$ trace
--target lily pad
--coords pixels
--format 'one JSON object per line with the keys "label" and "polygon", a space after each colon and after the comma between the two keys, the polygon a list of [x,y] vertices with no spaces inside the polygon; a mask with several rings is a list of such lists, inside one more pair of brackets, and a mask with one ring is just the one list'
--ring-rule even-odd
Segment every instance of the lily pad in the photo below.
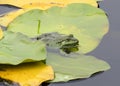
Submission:
{"label": "lily pad", "polygon": [[38,61],[46,59],[46,51],[45,44],[43,42],[39,41],[32,41],[31,39],[24,35],[20,33],[16,33],[8,31],[5,31],[4,34],[4,38],[0,40],[0,64],[10,64],[15,65],[19,64],[23,62],[27,62]]}
{"label": "lily pad", "polygon": [[[93,6],[97,7],[97,3],[96,0],[17,0],[19,1],[13,0],[4,0],[6,1],[2,0],[0,2],[0,4],[7,4],[12,5],[23,8],[31,8],[38,7],[36,8],[42,7],[44,10],[47,6],[49,8],[53,6],[57,6],[55,5],[59,6],[63,6],[73,3],[84,3],[89,4]],[[42,2],[43,4],[44,5],[41,4]],[[41,5],[43,6],[40,6]]]}
{"label": "lily pad", "polygon": [[100,41],[104,35],[108,32],[108,20],[106,15],[105,12],[100,9],[87,4],[81,4],[75,3],[77,4],[70,4],[63,8],[61,7],[53,7],[49,9],[45,10],[40,10],[38,9],[29,11],[24,14],[19,16],[13,21],[8,25],[8,30],[15,32],[20,32],[24,34],[30,36],[28,37],[33,37],[43,33],[56,32],[58,32],[62,34],[73,34],[75,38],[77,38],[79,41],[80,48],[80,52],[85,53],[87,53],[91,51],[97,47],[100,42]]}
{"label": "lily pad", "polygon": [[0,39],[4,38],[3,37],[3,32],[0,26]]}
{"label": "lily pad", "polygon": [[7,27],[10,22],[14,20],[17,16],[22,14],[32,9],[40,9],[44,10],[54,6],[58,6],[63,7],[67,5],[67,4],[76,3],[84,3],[89,4],[93,6],[97,7],[97,4],[95,0],[26,0],[28,1],[24,0],[21,0],[17,1],[13,0],[9,0],[3,1],[1,0],[0,3],[1,4],[7,4],[14,5],[25,9],[21,9],[10,12],[0,17],[0,25]]}
{"label": "lily pad", "polygon": [[51,82],[69,81],[67,80],[82,78],[87,78],[91,76],[93,74],[97,72],[104,71],[109,70],[107,69],[111,69],[110,68],[109,64],[108,64],[104,61],[98,59],[92,56],[78,55],[71,57],[72,58],[68,57],[62,56],[58,54],[49,52],[48,55],[46,62],[46,64],[50,65],[52,66],[55,73],[55,79]]}
{"label": "lily pad", "polygon": [[16,66],[4,65],[0,65],[0,76],[1,78],[9,80],[17,83],[21,86],[38,86],[43,82],[48,80],[52,80],[54,77],[54,73],[52,67],[44,64],[43,62],[34,62],[36,63],[31,63],[21,64]]}

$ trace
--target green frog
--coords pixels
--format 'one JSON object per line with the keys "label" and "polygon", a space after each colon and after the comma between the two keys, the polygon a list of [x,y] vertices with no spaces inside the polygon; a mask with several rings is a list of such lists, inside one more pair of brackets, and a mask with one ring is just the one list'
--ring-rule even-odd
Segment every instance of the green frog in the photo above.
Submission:
{"label": "green frog", "polygon": [[41,40],[46,43],[47,46],[50,47],[58,48],[64,52],[68,54],[72,52],[78,51],[79,41],[71,34],[67,35],[58,33],[59,32],[54,32],[50,33],[45,33],[37,37],[37,40]]}

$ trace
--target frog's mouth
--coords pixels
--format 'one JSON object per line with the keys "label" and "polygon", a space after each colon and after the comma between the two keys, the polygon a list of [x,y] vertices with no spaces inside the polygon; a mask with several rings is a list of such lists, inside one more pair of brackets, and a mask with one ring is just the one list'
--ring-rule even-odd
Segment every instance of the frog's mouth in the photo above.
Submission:
{"label": "frog's mouth", "polygon": [[65,46],[64,44],[61,48],[61,49],[64,48],[68,48],[66,49],[78,47],[80,45],[78,44],[67,44]]}

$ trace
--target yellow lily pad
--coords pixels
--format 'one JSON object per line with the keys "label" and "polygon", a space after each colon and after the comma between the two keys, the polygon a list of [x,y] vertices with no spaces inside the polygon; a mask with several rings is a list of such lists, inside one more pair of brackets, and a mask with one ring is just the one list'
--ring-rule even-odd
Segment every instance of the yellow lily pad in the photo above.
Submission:
{"label": "yellow lily pad", "polygon": [[3,32],[0,26],[0,38],[1,40],[3,36]]}
{"label": "yellow lily pad", "polygon": [[54,77],[54,73],[51,67],[52,66],[48,66],[41,62],[38,62],[34,63],[28,63],[15,66],[5,65],[0,65],[0,70],[1,68],[0,73],[0,77],[4,79],[10,80],[12,81],[20,84],[20,86],[38,86],[43,82],[48,80],[52,80]]}
{"label": "yellow lily pad", "polygon": [[[17,0],[19,1],[13,0],[1,0],[0,3],[1,4],[7,4],[12,5],[23,8],[30,7],[28,6],[24,6],[27,5],[35,6],[35,4],[36,2],[38,7],[38,5],[41,6],[39,4],[43,3],[48,4],[54,5],[53,6],[57,4],[58,6],[61,5],[59,6],[64,5],[65,5],[73,3],[83,3],[90,4],[96,7],[97,7],[97,3],[96,0]],[[51,7],[51,6],[50,5],[50,7]]]}

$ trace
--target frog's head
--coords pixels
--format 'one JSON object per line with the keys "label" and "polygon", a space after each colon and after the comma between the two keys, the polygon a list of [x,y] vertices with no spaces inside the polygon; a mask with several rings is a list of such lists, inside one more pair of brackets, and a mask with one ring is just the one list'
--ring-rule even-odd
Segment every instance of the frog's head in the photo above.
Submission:
{"label": "frog's head", "polygon": [[77,39],[71,34],[69,35],[65,37],[64,36],[64,40],[62,40],[61,44],[61,48],[63,48],[66,49],[64,48],[70,49],[68,48],[78,47],[79,43],[78,39]]}
{"label": "frog's head", "polygon": [[79,47],[79,43],[78,39],[77,39],[71,34],[67,36],[66,36],[62,39],[65,39],[61,41],[61,45],[60,49],[67,53],[68,54],[72,52],[75,52],[79,50],[78,45]]}

